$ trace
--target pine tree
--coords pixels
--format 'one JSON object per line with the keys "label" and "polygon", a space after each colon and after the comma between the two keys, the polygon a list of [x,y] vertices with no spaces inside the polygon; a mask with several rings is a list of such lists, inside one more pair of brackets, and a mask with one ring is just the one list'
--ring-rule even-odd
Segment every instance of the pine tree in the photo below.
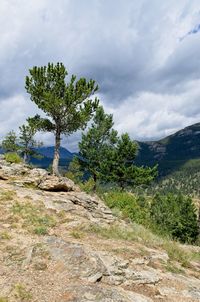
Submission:
{"label": "pine tree", "polygon": [[19,127],[20,132],[19,137],[19,141],[20,151],[23,157],[24,162],[27,163],[29,160],[31,155],[34,156],[38,153],[33,149],[40,146],[43,144],[41,142],[37,142],[34,138],[35,134],[36,134],[37,130],[33,125],[28,125],[30,124],[24,125],[23,123],[23,125]]}
{"label": "pine tree", "polygon": [[105,114],[103,107],[99,107],[96,112],[93,122],[87,133],[82,135],[82,140],[79,144],[80,156],[82,160],[80,161],[82,168],[89,172],[96,184],[98,179],[105,182],[116,182],[123,190],[127,185],[131,185],[147,184],[156,176],[157,168],[150,168],[138,167],[134,165],[134,161],[137,154],[137,144],[129,138],[128,134],[124,134],[120,137],[118,137],[118,133],[113,128],[113,119],[112,115]]}
{"label": "pine tree", "polygon": [[182,242],[194,243],[197,239],[198,235],[198,221],[195,207],[190,197],[185,197],[179,193],[178,195],[170,194],[164,196],[157,194],[154,198],[151,204],[150,211],[150,215],[154,225],[161,233],[171,235],[175,239],[179,240]]}
{"label": "pine tree", "polygon": [[99,106],[93,119],[93,122],[91,126],[85,134],[83,132],[81,141],[79,144],[79,153],[80,157],[79,161],[81,166],[84,171],[88,171],[92,177],[94,181],[94,191],[96,188],[96,183],[98,179],[104,178],[104,171],[103,167],[107,162],[108,158],[105,158],[105,154],[107,154],[112,146],[116,141],[117,137],[117,132],[112,129],[113,125],[113,119],[112,115],[106,114],[102,106]]}
{"label": "pine tree", "polygon": [[157,168],[156,166],[152,168],[148,167],[145,168],[134,165],[134,161],[137,155],[137,151],[138,147],[136,143],[130,139],[129,135],[126,133],[118,137],[114,147],[115,148],[109,149],[105,153],[105,157],[109,159],[107,163],[105,163],[104,168],[104,173],[107,177],[108,180],[113,181],[119,185],[122,190],[124,190],[126,186],[136,186],[144,184],[149,184],[157,175]]}
{"label": "pine tree", "polygon": [[17,137],[16,133],[13,130],[9,132],[5,137],[2,142],[2,149],[6,152],[17,152],[19,149]]}
{"label": "pine tree", "polygon": [[38,106],[38,108],[45,112],[48,118],[42,118],[38,115],[31,119],[30,121],[36,125],[39,130],[50,132],[53,132],[55,136],[55,150],[52,168],[54,175],[59,175],[58,167],[59,161],[59,152],[62,134],[69,135],[79,129],[82,129],[86,126],[98,104],[98,101],[95,97],[95,101],[89,98],[99,89],[94,80],[87,81],[84,77],[77,80],[73,74],[68,84],[64,81],[68,73],[65,67],[62,63],[52,64],[49,63],[48,66],[38,67],[36,66],[29,70],[30,76],[26,76],[26,83],[25,87],[27,91],[31,96],[31,100]]}

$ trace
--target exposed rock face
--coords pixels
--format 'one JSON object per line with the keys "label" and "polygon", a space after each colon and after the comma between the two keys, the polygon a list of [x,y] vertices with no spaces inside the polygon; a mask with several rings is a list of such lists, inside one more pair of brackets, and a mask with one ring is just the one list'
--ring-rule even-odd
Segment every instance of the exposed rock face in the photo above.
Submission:
{"label": "exposed rock face", "polygon": [[[91,196],[78,190],[74,183],[64,179],[55,178],[42,169],[32,169],[21,164],[21,172],[18,165],[8,165],[0,160],[0,167],[7,177],[0,179],[0,298],[7,297],[9,302],[19,301],[52,302],[153,302],[195,302],[200,301],[200,267],[198,263],[193,263],[193,268],[185,268],[184,273],[168,273],[165,266],[171,264],[168,254],[159,247],[147,247],[139,241],[133,241],[102,237],[97,233],[91,231],[91,227],[112,228],[120,228],[126,231],[133,228],[130,224],[115,217],[107,206],[96,196]],[[58,183],[65,183],[66,187],[59,187]],[[19,287],[24,297],[19,298]],[[35,224],[40,223],[35,233]],[[34,184],[34,186],[27,186],[27,184]],[[196,251],[200,250],[197,246]]]}
{"label": "exposed rock face", "polygon": [[75,186],[74,182],[71,180],[64,177],[60,177],[49,175],[47,175],[41,179],[41,181],[38,186],[40,189],[48,191],[64,191],[68,192],[73,191],[77,191],[79,190],[77,186]]}
{"label": "exposed rock face", "polygon": [[[60,177],[54,176],[49,174],[46,170],[38,168],[31,169],[28,165],[22,164],[14,164],[7,163],[4,159],[2,155],[0,158],[0,179],[5,180],[9,178],[13,178],[13,181],[17,176],[17,181],[15,182],[22,185],[31,185],[38,186],[40,189],[48,191],[67,191],[65,192],[74,191],[80,191],[78,187],[78,186],[75,185],[73,181],[64,177]],[[24,177],[21,180],[20,177]]]}

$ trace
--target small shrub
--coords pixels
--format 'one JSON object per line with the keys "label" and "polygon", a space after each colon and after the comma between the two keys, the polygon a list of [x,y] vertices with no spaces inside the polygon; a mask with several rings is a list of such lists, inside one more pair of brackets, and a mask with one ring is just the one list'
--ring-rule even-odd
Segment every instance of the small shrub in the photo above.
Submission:
{"label": "small shrub", "polygon": [[146,199],[139,196],[134,195],[128,192],[114,191],[104,194],[104,199],[106,203],[110,208],[115,209],[119,209],[122,213],[125,218],[129,218],[133,221],[144,225],[148,225],[149,219],[149,207],[148,202]]}
{"label": "small shrub", "polygon": [[93,191],[94,189],[95,183],[93,179],[94,178],[89,178],[88,180],[83,183],[80,184],[80,188],[87,193],[89,193]]}
{"label": "small shrub", "polygon": [[30,292],[31,291],[25,290],[27,289],[23,286],[25,285],[20,284],[16,284],[15,287],[15,297],[20,299],[22,301],[30,301],[32,300],[32,296]]}
{"label": "small shrub", "polygon": [[43,226],[38,226],[40,227],[37,227],[34,229],[34,233],[38,235],[44,235],[48,234],[48,229],[47,228]]}
{"label": "small shrub", "polygon": [[7,240],[11,239],[11,235],[6,231],[2,232],[0,234],[0,239]]}
{"label": "small shrub", "polygon": [[21,163],[22,161],[21,157],[16,153],[12,152],[14,153],[6,153],[5,156],[5,160],[10,163]]}
{"label": "small shrub", "polygon": [[79,231],[73,231],[70,233],[71,235],[72,236],[76,239],[79,239],[83,238],[83,233]]}

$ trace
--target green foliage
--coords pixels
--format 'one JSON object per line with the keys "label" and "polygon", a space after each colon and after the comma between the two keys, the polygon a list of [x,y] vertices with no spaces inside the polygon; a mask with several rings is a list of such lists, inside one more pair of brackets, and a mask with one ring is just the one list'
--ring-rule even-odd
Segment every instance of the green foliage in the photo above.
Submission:
{"label": "green foliage", "polygon": [[137,153],[137,144],[131,140],[128,134],[124,134],[120,137],[117,136],[117,131],[113,130],[113,119],[112,115],[105,114],[103,107],[99,107],[96,111],[91,127],[88,130],[86,134],[82,134],[82,140],[79,144],[80,155],[81,159],[79,160],[81,167],[84,171],[88,171],[93,178],[95,183],[99,180],[105,182],[115,182],[123,189],[128,185],[148,184],[156,175],[156,168],[149,168],[137,167],[133,164]]}
{"label": "green foliage", "polygon": [[104,194],[103,196],[106,203],[110,208],[120,210],[123,216],[124,217],[128,218],[134,222],[141,224],[151,229],[158,234],[183,242],[193,243],[197,242],[198,236],[198,222],[196,213],[196,209],[190,198],[180,195],[174,195],[170,194],[166,196],[156,195],[152,198],[132,194],[127,192],[114,191]]}
{"label": "green foliage", "polygon": [[106,203],[110,208],[115,209],[119,209],[122,213],[124,217],[128,217],[129,218],[133,221],[144,225],[148,225],[149,223],[149,204],[148,200],[141,196],[137,196],[131,193],[123,191],[115,191],[104,194],[104,199]]}
{"label": "green foliage", "polygon": [[15,202],[11,210],[13,214],[18,215],[23,219],[23,227],[27,228],[29,231],[39,235],[44,235],[48,233],[48,228],[50,227],[54,227],[56,223],[54,217],[43,213],[43,208],[39,206],[35,206],[29,202],[23,203]]}
{"label": "green foliage", "polygon": [[109,164],[104,164],[104,174],[108,180],[112,181],[116,183],[123,189],[127,186],[137,186],[143,184],[149,184],[157,175],[157,167],[150,168],[138,167],[134,165],[134,161],[137,154],[137,144],[133,141],[132,141],[127,133],[121,135],[117,140],[114,148],[106,150],[109,152],[105,153],[105,157],[109,157]]}
{"label": "green foliage", "polygon": [[189,195],[192,197],[197,197],[197,199],[200,195],[200,159],[195,159],[191,160],[186,161],[188,162],[182,161],[182,164],[179,163],[180,167],[172,173],[162,178],[158,178],[156,182],[152,183],[147,189],[147,194],[151,194],[156,191],[160,193],[161,194],[166,194],[170,193],[177,194],[180,192],[185,195]]}
{"label": "green foliage", "polygon": [[196,211],[195,207],[190,197],[185,197],[182,195],[176,195],[168,194],[167,196],[163,196],[156,194],[151,204],[150,214],[153,224],[159,229],[161,233],[165,234],[169,234],[172,238],[180,240],[182,242],[186,242],[193,243],[197,240],[198,234],[198,225]]}
{"label": "green foliage", "polygon": [[38,226],[40,227],[37,227],[34,229],[34,233],[38,235],[44,235],[48,234],[48,230],[47,227],[43,226]]}
{"label": "green foliage", "polygon": [[109,157],[104,155],[110,150],[117,139],[117,132],[112,129],[113,123],[113,119],[112,115],[106,114],[102,106],[97,108],[96,113],[93,119],[93,122],[91,126],[85,134],[83,132],[81,141],[79,144],[79,153],[82,159],[78,161],[83,171],[87,171],[93,177],[94,183],[95,187],[98,179],[104,178],[104,174],[103,167],[108,165]]}
{"label": "green foliage", "polygon": [[52,64],[49,63],[48,66],[38,67],[36,66],[29,70],[30,76],[26,76],[26,83],[25,87],[27,91],[31,96],[31,100],[44,112],[45,112],[48,118],[41,118],[38,114],[33,118],[29,118],[29,123],[33,125],[39,130],[55,133],[55,152],[53,164],[53,173],[58,174],[59,151],[60,145],[61,135],[64,134],[68,135],[76,131],[85,127],[90,119],[93,112],[98,107],[98,101],[95,97],[95,100],[90,99],[91,96],[98,88],[94,80],[87,81],[84,77],[76,81],[76,76],[72,75],[70,81],[66,84],[65,79],[68,73],[65,67],[62,63]]}
{"label": "green foliage", "polygon": [[19,299],[21,300],[19,301],[26,301],[24,302],[28,301],[27,302],[32,300],[32,295],[30,291],[26,289],[24,285],[22,284],[16,284],[14,290],[15,288],[15,297]]}
{"label": "green foliage", "polygon": [[79,183],[83,180],[83,176],[84,172],[82,170],[81,172],[80,162],[78,158],[76,157],[74,157],[72,161],[70,163],[68,167],[68,169],[65,175],[68,178],[72,180],[77,183]]}
{"label": "green foliage", "polygon": [[3,156],[5,156],[5,160],[10,163],[21,163],[22,161],[21,157],[16,153],[12,152],[13,153],[7,153]]}
{"label": "green foliage", "polygon": [[28,125],[23,125],[19,127],[20,132],[19,137],[19,141],[20,151],[23,156],[24,160],[24,162],[28,162],[31,155],[33,156],[38,153],[33,149],[36,147],[38,147],[42,145],[42,143],[35,140],[34,139],[34,135],[36,134],[37,130],[32,124]]}
{"label": "green foliage", "polygon": [[18,145],[17,136],[15,132],[14,131],[10,131],[5,137],[2,142],[2,149],[7,152],[17,152],[19,148]]}
{"label": "green foliage", "polygon": [[93,190],[95,185],[96,185],[93,178],[90,177],[88,180],[83,182],[79,184],[81,189],[82,190],[86,192],[87,193],[91,193]]}

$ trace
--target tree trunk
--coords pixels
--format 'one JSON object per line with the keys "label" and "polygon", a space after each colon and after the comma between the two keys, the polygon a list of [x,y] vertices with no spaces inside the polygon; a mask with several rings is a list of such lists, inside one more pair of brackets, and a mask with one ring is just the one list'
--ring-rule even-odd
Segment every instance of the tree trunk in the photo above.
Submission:
{"label": "tree trunk", "polygon": [[26,152],[24,152],[23,159],[23,160],[26,165],[28,161],[28,157]]}
{"label": "tree trunk", "polygon": [[56,131],[55,139],[55,143],[54,156],[52,167],[52,171],[53,175],[59,176],[60,175],[59,172],[58,168],[59,164],[60,152],[59,154],[60,150],[60,143],[61,139],[60,136],[60,132],[58,131]]}
{"label": "tree trunk", "polygon": [[96,186],[97,178],[96,174],[93,174],[93,178],[94,182],[93,191],[96,192]]}

